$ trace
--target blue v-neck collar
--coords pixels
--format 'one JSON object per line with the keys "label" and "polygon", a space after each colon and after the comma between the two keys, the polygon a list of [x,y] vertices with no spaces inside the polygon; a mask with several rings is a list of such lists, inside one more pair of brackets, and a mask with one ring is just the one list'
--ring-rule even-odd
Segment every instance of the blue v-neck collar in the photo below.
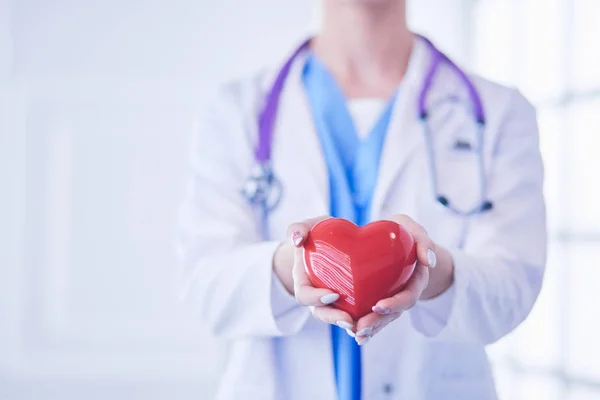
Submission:
{"label": "blue v-neck collar", "polygon": [[315,124],[322,146],[330,176],[331,208],[332,216],[348,219],[360,225],[367,223],[370,215],[370,204],[377,180],[379,161],[396,95],[389,101],[382,114],[365,139],[361,140],[347,106],[347,98],[325,65],[313,53],[309,53],[302,76]]}

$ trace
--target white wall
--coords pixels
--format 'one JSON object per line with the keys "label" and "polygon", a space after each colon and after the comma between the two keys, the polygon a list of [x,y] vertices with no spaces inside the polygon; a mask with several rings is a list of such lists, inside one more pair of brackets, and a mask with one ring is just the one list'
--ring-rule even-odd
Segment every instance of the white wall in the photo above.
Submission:
{"label": "white wall", "polygon": [[[176,262],[172,248],[175,213],[180,196],[186,143],[195,104],[202,104],[220,81],[278,58],[307,32],[315,3],[300,1],[255,0],[251,4],[242,0],[84,1],[0,0],[0,271],[0,399],[209,399],[225,355],[225,346],[209,337],[198,321],[192,321],[176,302],[174,288]],[[461,12],[449,8],[443,0],[422,0],[412,18],[428,34],[439,28],[438,42],[455,54],[464,52],[455,38],[460,30]]]}
{"label": "white wall", "polygon": [[474,4],[477,0],[407,0],[408,10],[408,23],[413,30],[430,38],[443,51],[455,61],[468,68],[471,55],[470,41],[471,27],[469,16],[472,11]]}
{"label": "white wall", "polygon": [[235,12],[240,1],[69,1],[3,0],[1,9],[0,59],[12,58],[12,63],[2,63],[0,75],[9,92],[3,94],[1,147],[3,200],[0,229],[4,243],[0,273],[1,297],[0,398],[18,399],[125,398],[162,399],[207,398],[224,358],[224,347],[208,337],[199,323],[190,320],[175,300],[174,283],[173,226],[184,164],[185,145],[191,122],[193,103],[202,101],[218,82],[277,54],[302,35],[311,10],[303,1],[287,2],[285,7],[275,0],[262,0]]}

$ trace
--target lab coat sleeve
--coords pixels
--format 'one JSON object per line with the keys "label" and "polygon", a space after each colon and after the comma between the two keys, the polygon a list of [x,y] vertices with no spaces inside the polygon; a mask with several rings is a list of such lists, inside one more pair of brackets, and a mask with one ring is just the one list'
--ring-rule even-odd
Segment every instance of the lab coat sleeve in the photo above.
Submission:
{"label": "lab coat sleeve", "polygon": [[432,299],[418,301],[413,308],[409,311],[413,325],[417,330],[426,336],[434,336],[443,329],[447,322],[452,306],[456,288],[456,285],[452,284],[447,290],[440,295]]}
{"label": "lab coat sleeve", "polygon": [[178,229],[178,247],[182,270],[180,277],[181,299],[188,304],[203,325],[219,336],[230,338],[253,336],[282,336],[298,332],[311,314],[306,308],[298,305],[293,296],[286,291],[274,273],[272,266],[274,254],[281,241],[263,241],[260,233],[261,229],[255,211],[240,192],[249,172],[249,168],[253,163],[253,148],[244,125],[244,110],[239,104],[241,96],[233,87],[226,87],[220,91],[216,102],[209,106],[206,113],[195,125],[191,149],[189,175],[183,203],[180,211]]}
{"label": "lab coat sleeve", "polygon": [[489,198],[493,201],[494,207],[491,211],[471,218],[463,248],[449,249],[454,259],[454,282],[450,290],[425,306],[418,304],[410,313],[413,326],[424,335],[441,340],[462,341],[489,344],[507,334],[523,321],[532,309],[541,288],[546,260],[546,219],[543,192],[543,169],[539,146],[535,109],[515,90],[507,112],[501,123],[499,135],[494,148],[488,183]]}

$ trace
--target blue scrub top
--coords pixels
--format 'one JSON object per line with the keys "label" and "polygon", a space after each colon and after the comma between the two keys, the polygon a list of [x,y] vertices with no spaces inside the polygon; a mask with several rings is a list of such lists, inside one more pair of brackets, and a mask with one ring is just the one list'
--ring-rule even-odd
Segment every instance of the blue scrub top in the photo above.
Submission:
{"label": "blue scrub top", "polygon": [[[325,66],[313,53],[309,53],[303,72],[302,78],[328,169],[330,190],[330,215],[350,220],[360,226],[367,224],[370,220],[371,203],[378,176],[379,161],[386,134],[395,97],[390,100],[384,111],[367,137],[361,141],[347,107],[345,95]],[[354,339],[347,334],[344,330],[332,324],[331,335],[337,392],[339,400],[361,400],[361,355],[360,348]]]}

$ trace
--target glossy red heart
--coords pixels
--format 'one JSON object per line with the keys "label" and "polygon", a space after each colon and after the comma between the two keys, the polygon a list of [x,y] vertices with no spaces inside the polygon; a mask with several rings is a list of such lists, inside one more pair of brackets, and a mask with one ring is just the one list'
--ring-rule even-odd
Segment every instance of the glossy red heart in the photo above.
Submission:
{"label": "glossy red heart", "polygon": [[360,227],[345,219],[331,218],[320,222],[310,231],[304,246],[304,257],[307,274],[315,287],[326,288],[338,293],[341,297],[332,305],[349,313],[355,320],[373,311],[372,307],[380,300],[393,296],[403,289],[414,271],[416,260],[416,246],[410,233],[400,225],[391,221],[377,221]]}

